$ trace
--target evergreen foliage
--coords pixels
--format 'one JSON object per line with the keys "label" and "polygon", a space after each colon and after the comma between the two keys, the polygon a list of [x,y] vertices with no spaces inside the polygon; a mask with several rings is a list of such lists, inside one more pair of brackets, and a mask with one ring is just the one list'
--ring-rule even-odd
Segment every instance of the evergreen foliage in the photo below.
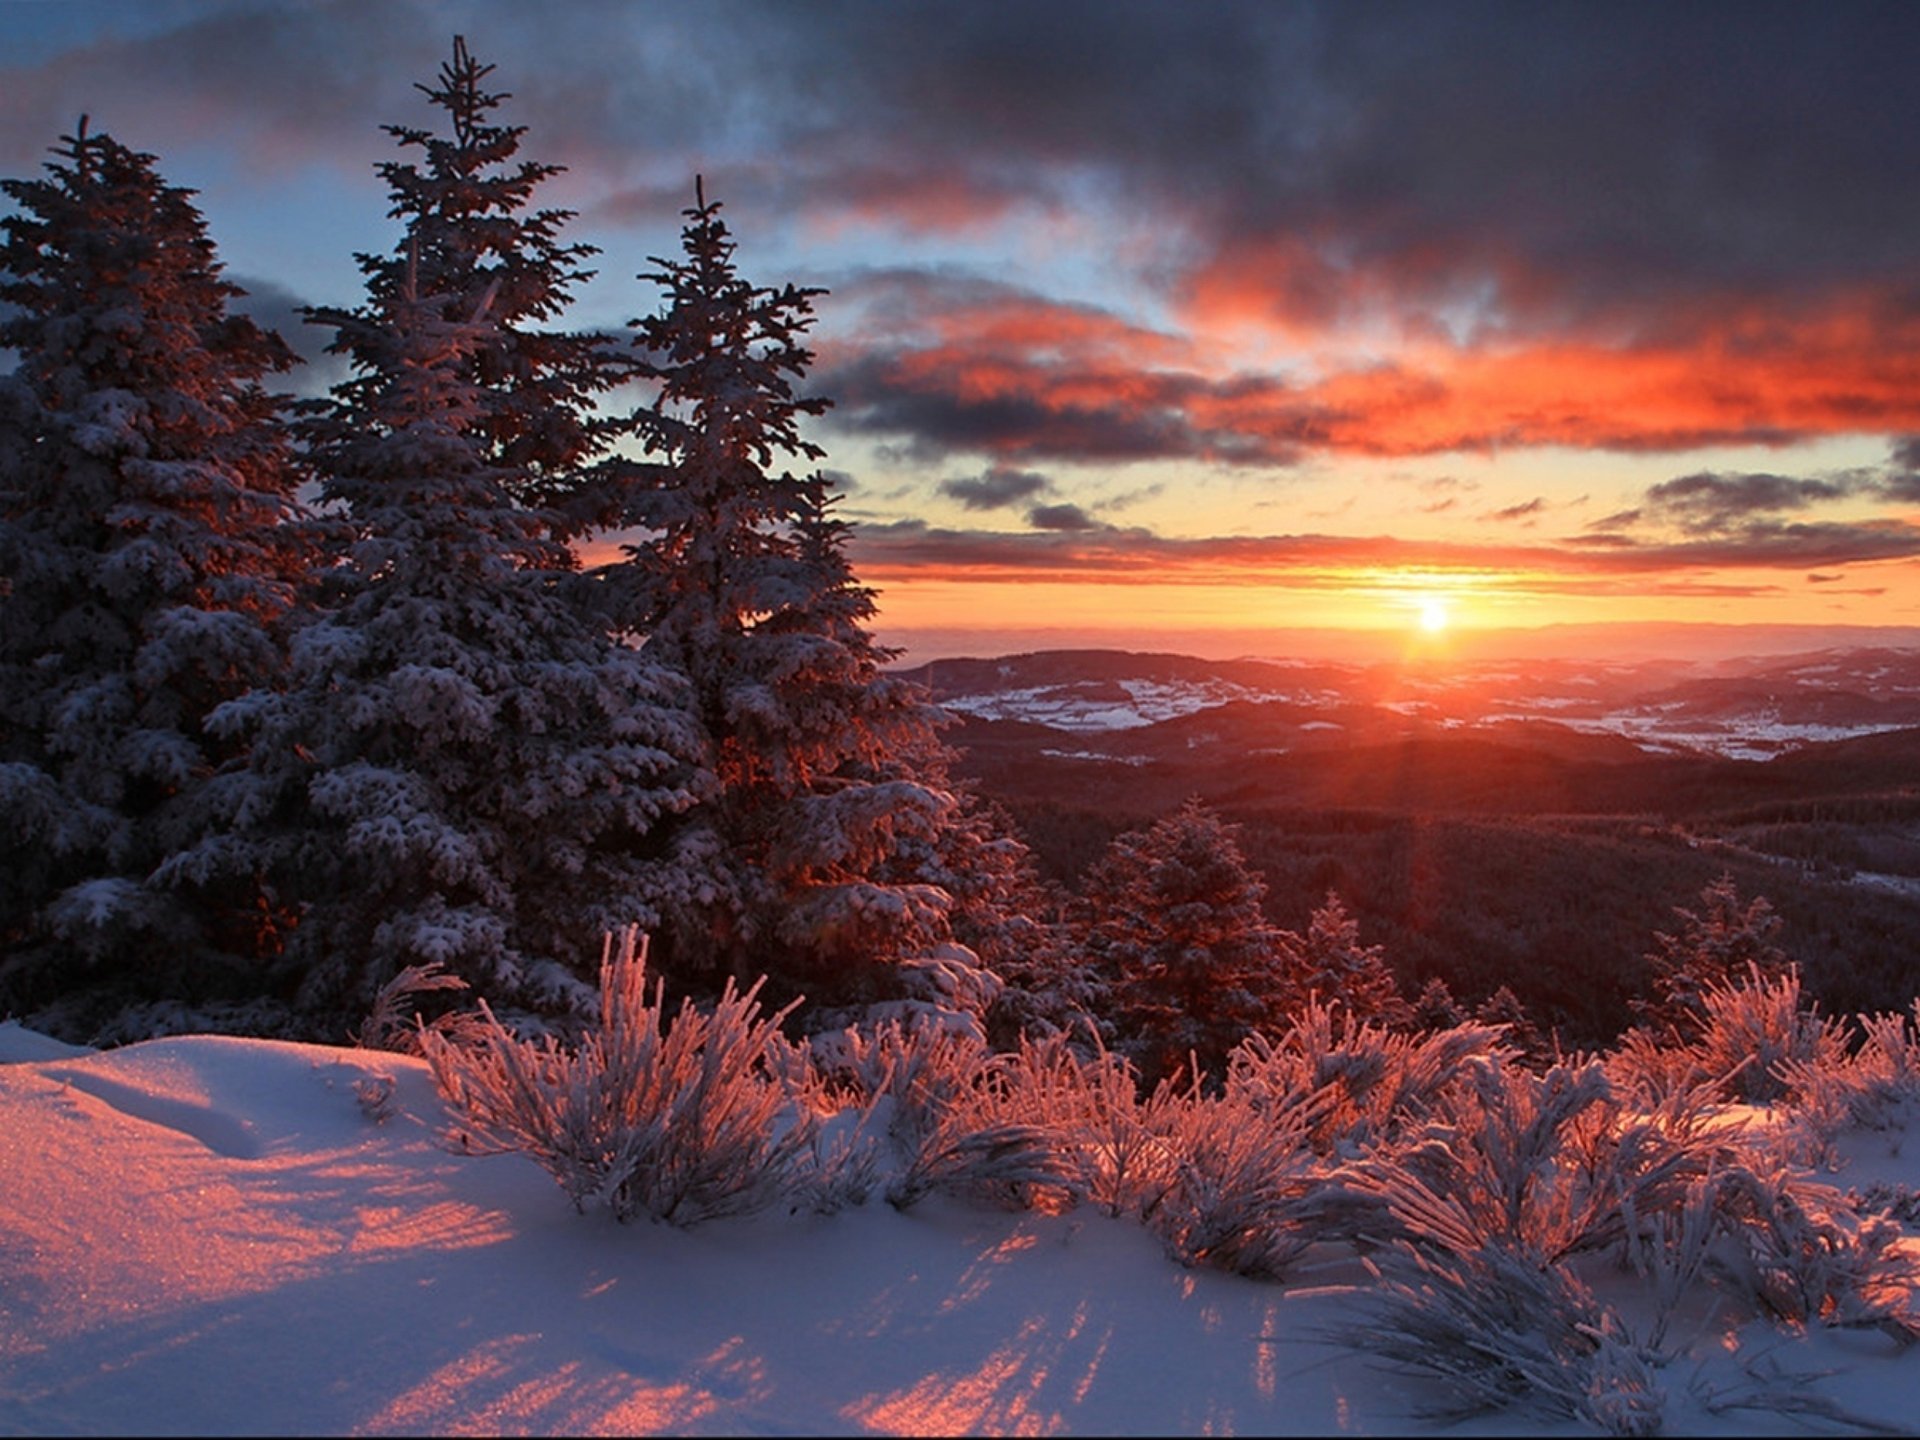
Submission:
{"label": "evergreen foliage", "polygon": [[290,944],[300,970],[302,1004],[318,1013],[359,1013],[405,967],[437,962],[495,1002],[548,1009],[591,1004],[590,958],[575,937],[654,923],[676,872],[654,828],[695,799],[698,778],[676,677],[608,638],[553,582],[572,562],[553,511],[528,502],[564,484],[586,422],[573,374],[515,322],[564,292],[570,250],[552,240],[553,213],[515,214],[544,168],[524,166],[489,189],[470,177],[480,162],[508,154],[517,131],[489,129],[476,120],[498,99],[478,90],[484,73],[457,42],[454,61],[428,96],[452,117],[453,141],[391,126],[403,145],[425,145],[433,162],[424,181],[409,166],[384,166],[408,229],[396,257],[362,257],[370,299],[356,311],[316,311],[356,370],[304,427],[337,548],[316,615],[296,636],[286,694],[259,694],[227,715],[235,728],[258,727],[253,810],[275,837],[277,864],[306,907]]}
{"label": "evergreen foliage", "polygon": [[1674,908],[1679,923],[1672,932],[1657,932],[1646,959],[1650,972],[1650,996],[1634,1004],[1642,1022],[1667,1035],[1689,1040],[1699,1036],[1707,1018],[1707,991],[1739,982],[1753,965],[1766,977],[1783,973],[1791,963],[1788,954],[1775,942],[1783,924],[1764,895],[1743,903],[1732,875],[1725,872],[1701,891],[1701,909]]}
{"label": "evergreen foliage", "polygon": [[[485,87],[494,66],[479,64],[458,35],[433,84],[415,85],[445,118],[445,132],[405,125],[384,125],[405,155],[375,166],[389,188],[389,216],[402,223],[404,238],[392,253],[355,256],[366,281],[368,309],[313,308],[309,321],[336,329],[332,351],[350,356],[357,374],[337,391],[340,404],[369,410],[388,356],[380,328],[369,316],[398,310],[413,296],[433,296],[439,316],[452,323],[484,319],[449,363],[468,388],[470,440],[499,471],[511,497],[535,508],[555,535],[578,534],[589,517],[579,486],[586,466],[608,446],[621,427],[594,404],[628,373],[616,342],[597,333],[548,329],[594,272],[582,266],[599,248],[562,238],[571,210],[533,207],[537,189],[565,168],[519,157],[525,127],[499,123],[493,114],[511,95]],[[538,557],[553,567],[571,567],[571,552],[555,547]]]}
{"label": "evergreen foliage", "polygon": [[1230,826],[1195,800],[1144,830],[1121,834],[1089,872],[1084,887],[1089,955],[1109,985],[1118,1048],[1134,1060],[1149,1087],[1191,1062],[1200,1077],[1219,1078],[1231,1049],[1252,1033],[1274,1028],[1285,1016],[1284,936],[1263,917],[1264,885],[1244,863]]}
{"label": "evergreen foliage", "polygon": [[664,308],[638,321],[636,373],[658,388],[632,421],[650,459],[610,464],[603,473],[604,511],[639,535],[601,579],[615,632],[642,642],[645,655],[685,677],[714,794],[686,818],[678,843],[705,866],[696,892],[669,905],[661,965],[691,983],[767,970],[777,986],[804,990],[818,1006],[851,1003],[901,993],[901,965],[947,940],[950,893],[902,861],[911,847],[930,847],[955,808],[930,710],[917,689],[881,671],[890,654],[871,640],[872,592],[856,583],[845,553],[847,534],[824,475],[783,468],[824,454],[799,428],[829,403],[796,391],[813,358],[803,343],[817,289],[759,289],[740,276],[720,206],[697,187],[678,260],[653,257]]}
{"label": "evergreen foliage", "polygon": [[85,118],[37,179],[0,182],[15,211],[0,222],[1,343],[19,362],[0,382],[0,755],[0,1011],[60,1001],[68,1013],[47,1023],[89,1033],[124,1003],[243,999],[260,984],[256,961],[273,950],[275,909],[258,884],[256,860],[228,835],[221,773],[240,753],[207,723],[222,702],[274,676],[300,554],[282,399],[263,385],[295,362],[283,342],[228,309],[243,292],[226,280],[190,191],[165,183],[152,157],[86,128]]}
{"label": "evergreen foliage", "polygon": [[1306,934],[1287,937],[1285,964],[1293,996],[1310,995],[1326,1003],[1338,1005],[1358,1020],[1401,1026],[1411,1022],[1413,1010],[1401,996],[1395,978],[1384,957],[1384,946],[1361,944],[1358,919],[1349,914],[1336,892],[1329,891],[1325,903],[1312,913]]}

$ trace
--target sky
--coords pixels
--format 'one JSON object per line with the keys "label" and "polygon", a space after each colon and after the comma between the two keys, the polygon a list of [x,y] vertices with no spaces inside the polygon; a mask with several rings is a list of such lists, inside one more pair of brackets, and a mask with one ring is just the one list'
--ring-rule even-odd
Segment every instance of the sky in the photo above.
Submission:
{"label": "sky", "polygon": [[[523,1154],[458,1155],[444,1142],[450,1121],[423,1061],[384,1052],[192,1034],[89,1053],[5,1022],[0,1029],[0,1427],[9,1435],[1223,1435],[1582,1436],[1601,1432],[1526,1404],[1444,1425],[1423,1414],[1443,1396],[1328,1339],[1356,1321],[1367,1274],[1350,1255],[1307,1256],[1287,1286],[1176,1265],[1142,1224],[1085,1207],[1058,1215],[976,1208],[938,1194],[900,1212],[878,1199],[828,1217],[770,1212],[684,1230],[575,1213],[558,1187]],[[1887,1336],[1866,1330],[1776,1326],[1727,1304],[1684,1301],[1663,1343],[1674,1360],[1656,1373],[1667,1435],[1909,1433],[1920,1404],[1920,1367]],[[1920,1155],[1899,1130],[1839,1136],[1835,1185],[1920,1184]],[[1621,1322],[1650,1337],[1650,1285],[1593,1262],[1582,1273]],[[384,1120],[360,1106],[356,1086],[388,1084]]]}
{"label": "sky", "polygon": [[812,389],[835,404],[811,429],[843,494],[859,577],[879,591],[883,641],[1169,636],[1196,650],[1285,652],[1288,631],[1327,628],[1381,633],[1628,622],[1920,625],[1920,108],[1910,78],[1920,13],[1913,4],[1195,3],[841,3],[433,0],[9,0],[0,6],[0,175],[28,176],[82,113],[193,188],[248,303],[311,354],[295,308],[360,298],[353,254],[394,243],[376,164],[396,153],[380,125],[430,122],[421,94],[459,33],[493,73],[529,157],[567,166],[540,199],[577,211],[567,234],[603,250],[568,323],[616,328],[657,306],[649,256],[673,253],[696,173],[723,206],[750,281],[819,286]]}

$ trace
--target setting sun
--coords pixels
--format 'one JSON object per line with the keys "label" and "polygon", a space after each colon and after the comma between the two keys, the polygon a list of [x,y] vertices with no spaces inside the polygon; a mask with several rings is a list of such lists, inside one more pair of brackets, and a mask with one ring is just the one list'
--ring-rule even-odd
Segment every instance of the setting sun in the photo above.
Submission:
{"label": "setting sun", "polygon": [[1429,633],[1437,633],[1445,629],[1448,623],[1448,612],[1444,602],[1437,598],[1430,597],[1421,602],[1419,610],[1419,623],[1422,630]]}

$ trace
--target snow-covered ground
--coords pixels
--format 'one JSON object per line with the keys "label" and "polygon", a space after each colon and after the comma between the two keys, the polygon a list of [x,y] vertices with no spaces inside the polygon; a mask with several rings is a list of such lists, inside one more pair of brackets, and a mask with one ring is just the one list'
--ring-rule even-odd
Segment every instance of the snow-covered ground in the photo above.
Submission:
{"label": "snow-covered ground", "polygon": [[[1331,1257],[1286,1287],[1179,1267],[1142,1226],[1093,1213],[1009,1214],[932,1198],[903,1213],[878,1200],[831,1217],[766,1215],[683,1231],[575,1214],[543,1171],[521,1155],[463,1156],[442,1143],[448,1121],[423,1062],[376,1052],[233,1038],[175,1037],[92,1054],[8,1025],[1,1026],[0,1128],[0,1433],[19,1435],[185,1434],[1578,1434],[1578,1427],[1515,1408],[1453,1426],[1417,1418],[1434,1393],[1320,1337],[1357,1313],[1350,1285],[1367,1277],[1351,1257]],[[1787,1331],[1699,1307],[1684,1357],[1662,1373],[1669,1435],[1839,1433],[1854,1427],[1792,1411],[1800,1403],[1841,1411],[1886,1433],[1913,1433],[1920,1418],[1920,1357],[1874,1331]],[[1895,1132],[1845,1136],[1843,1184],[1920,1180],[1920,1149]],[[1595,1274],[1616,1305],[1632,1303],[1627,1278]]]}

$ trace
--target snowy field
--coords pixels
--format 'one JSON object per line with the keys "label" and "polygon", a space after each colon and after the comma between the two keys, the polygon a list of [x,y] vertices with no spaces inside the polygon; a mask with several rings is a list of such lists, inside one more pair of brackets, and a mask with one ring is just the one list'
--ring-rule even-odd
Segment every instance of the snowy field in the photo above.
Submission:
{"label": "snowy field", "polygon": [[[901,1213],[880,1200],[829,1217],[770,1214],[683,1230],[576,1214],[546,1174],[521,1155],[462,1156],[442,1141],[449,1120],[423,1061],[378,1052],[230,1038],[181,1037],[90,1053],[0,1025],[0,1189],[0,1433],[17,1435],[185,1434],[1582,1434],[1582,1426],[1515,1407],[1452,1424],[1422,1417],[1437,1392],[1324,1339],[1326,1329],[1360,1315],[1351,1286],[1368,1278],[1351,1255],[1327,1255],[1284,1287],[1176,1265],[1144,1227],[1085,1208],[1062,1215],[1010,1214],[934,1197]],[[1680,1356],[1661,1372],[1666,1434],[1913,1433],[1920,1422],[1920,1353],[1871,1330],[1789,1330],[1728,1314],[1711,1298],[1679,1313]],[[1920,1148],[1887,1131],[1843,1135],[1836,1185],[1920,1180]],[[1597,1265],[1587,1280],[1630,1319],[1640,1281]],[[384,1118],[361,1100],[365,1081],[396,1081]]]}

